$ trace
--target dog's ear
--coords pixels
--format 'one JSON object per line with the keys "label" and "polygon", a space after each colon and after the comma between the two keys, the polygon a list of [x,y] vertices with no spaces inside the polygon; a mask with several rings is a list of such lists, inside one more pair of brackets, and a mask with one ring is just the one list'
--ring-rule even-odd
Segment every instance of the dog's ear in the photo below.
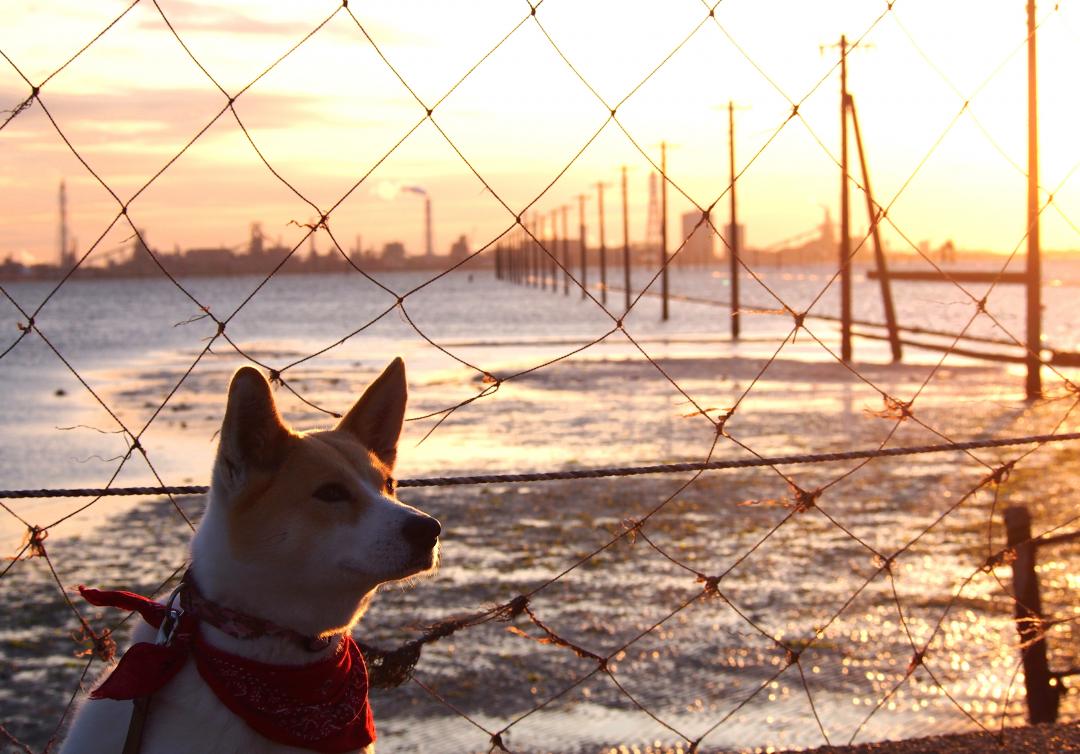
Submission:
{"label": "dog's ear", "polygon": [[399,356],[386,367],[382,374],[368,387],[362,396],[344,417],[335,429],[349,432],[388,466],[393,467],[396,458],[397,446],[403,423],[407,398],[407,389],[404,363]]}
{"label": "dog's ear", "polygon": [[277,466],[283,459],[291,433],[279,415],[268,383],[259,371],[246,365],[235,373],[230,383],[226,411],[222,426],[219,448],[219,460],[225,461],[233,472],[249,467],[268,469]]}

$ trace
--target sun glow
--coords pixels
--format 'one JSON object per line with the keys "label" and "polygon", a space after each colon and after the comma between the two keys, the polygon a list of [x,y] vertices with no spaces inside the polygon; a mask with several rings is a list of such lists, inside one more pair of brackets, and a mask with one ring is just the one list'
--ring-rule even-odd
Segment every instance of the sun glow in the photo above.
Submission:
{"label": "sun glow", "polygon": [[[673,220],[693,205],[709,206],[727,187],[727,102],[736,102],[740,208],[751,246],[766,246],[820,224],[823,206],[836,207],[838,191],[838,43],[841,33],[860,44],[849,56],[849,85],[858,110],[876,196],[908,238],[1008,253],[1025,231],[1026,75],[1024,2],[823,2],[727,0],[714,10],[692,0],[677,3],[545,0],[532,18],[527,3],[424,1],[278,4],[239,2],[224,8],[194,0],[161,0],[160,8],[141,2],[41,88],[41,100],[73,147],[122,202],[137,194],[130,216],[162,248],[243,242],[249,222],[259,221],[273,238],[333,206],[334,237],[375,247],[398,238],[414,254],[425,248],[418,202],[377,190],[386,185],[421,185],[433,198],[438,250],[465,233],[474,249],[500,234],[521,210],[548,212],[630,166],[632,235],[644,237],[648,177],[662,141],[668,141]],[[67,180],[73,232],[86,248],[119,212],[119,203],[75,157],[39,105],[33,104],[0,131],[0,189],[7,204],[0,251],[55,261],[56,186]],[[1072,5],[1039,8],[1041,183],[1055,204],[1042,215],[1044,248],[1078,248],[1074,217],[1080,217],[1080,145],[1072,135],[1080,110],[1073,83],[1080,66],[1080,18]],[[40,83],[125,10],[126,3],[104,1],[73,7],[52,1],[18,5],[0,32],[0,48],[11,61],[0,72],[2,108],[14,111],[30,92],[29,82]],[[116,228],[102,247],[123,243],[131,229]],[[886,242],[901,251],[908,242],[886,228]],[[165,17],[203,69],[180,46]]]}

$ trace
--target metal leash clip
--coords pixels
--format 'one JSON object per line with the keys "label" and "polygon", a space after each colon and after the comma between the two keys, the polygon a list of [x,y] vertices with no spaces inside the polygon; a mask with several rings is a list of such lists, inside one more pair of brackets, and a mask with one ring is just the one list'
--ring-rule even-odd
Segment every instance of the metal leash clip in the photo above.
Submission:
{"label": "metal leash clip", "polygon": [[170,645],[178,628],[180,623],[180,619],[184,612],[182,608],[178,606],[173,606],[176,602],[183,585],[182,584],[173,591],[165,604],[166,612],[159,627],[155,642],[156,644],[166,646]]}

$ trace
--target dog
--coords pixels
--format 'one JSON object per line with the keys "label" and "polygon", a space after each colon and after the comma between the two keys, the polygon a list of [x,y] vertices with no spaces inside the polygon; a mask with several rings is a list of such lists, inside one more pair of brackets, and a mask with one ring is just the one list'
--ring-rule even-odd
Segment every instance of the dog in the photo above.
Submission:
{"label": "dog", "polygon": [[254,368],[242,367],[232,376],[206,510],[191,545],[191,565],[179,588],[163,605],[132,594],[80,588],[90,602],[138,610],[149,623],[140,623],[121,661],[81,706],[60,754],[237,754],[315,751],[373,752],[375,734],[367,692],[366,668],[350,633],[381,585],[430,573],[438,566],[440,522],[397,499],[393,474],[407,396],[404,362],[395,358],[332,431],[293,432],[279,416],[268,381]]}

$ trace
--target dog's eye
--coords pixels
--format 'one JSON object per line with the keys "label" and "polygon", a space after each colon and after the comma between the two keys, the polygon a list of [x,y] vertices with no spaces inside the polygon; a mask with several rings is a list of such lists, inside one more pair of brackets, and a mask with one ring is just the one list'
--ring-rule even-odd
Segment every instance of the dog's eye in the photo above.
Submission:
{"label": "dog's eye", "polygon": [[397,489],[397,480],[392,477],[388,477],[385,482],[385,491],[389,494],[394,494]]}
{"label": "dog's eye", "polygon": [[315,498],[324,502],[345,502],[353,499],[351,494],[342,484],[332,482],[324,484],[317,489],[313,494]]}

